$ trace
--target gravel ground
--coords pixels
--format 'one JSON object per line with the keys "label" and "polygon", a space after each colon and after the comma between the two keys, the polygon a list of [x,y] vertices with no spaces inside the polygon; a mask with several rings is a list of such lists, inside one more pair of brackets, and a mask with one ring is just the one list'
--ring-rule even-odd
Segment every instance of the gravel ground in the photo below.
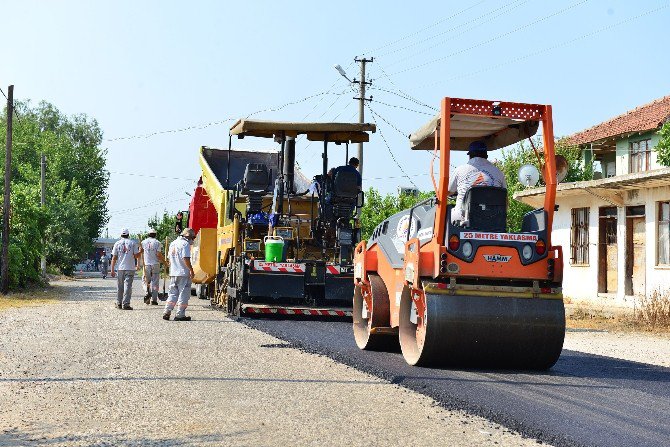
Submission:
{"label": "gravel ground", "polygon": [[587,330],[573,330],[567,331],[564,345],[564,349],[633,361],[666,367],[670,367],[670,338],[648,334],[628,332],[622,333]]}
{"label": "gravel ground", "polygon": [[388,445],[530,446],[538,443],[481,418],[440,408],[432,399],[322,357],[290,348],[275,338],[232,321],[205,306],[205,302],[194,299],[189,310],[194,322],[165,322],[160,317],[163,309],[142,304],[137,280],[133,312],[114,309],[115,280],[87,279],[59,284],[66,298],[57,304],[7,310],[0,313],[0,445],[98,446],[109,445],[232,445],[239,446],[302,445]]}

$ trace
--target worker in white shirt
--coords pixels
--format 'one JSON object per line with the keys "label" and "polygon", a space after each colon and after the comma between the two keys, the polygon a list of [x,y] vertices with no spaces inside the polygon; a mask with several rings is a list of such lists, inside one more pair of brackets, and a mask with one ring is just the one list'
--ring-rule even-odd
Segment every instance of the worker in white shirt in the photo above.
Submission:
{"label": "worker in white shirt", "polygon": [[[140,257],[138,245],[129,238],[129,233],[128,229],[124,228],[121,233],[121,238],[114,245],[112,250],[111,273],[111,277],[118,276],[117,285],[117,291],[116,308],[126,310],[133,310],[130,305],[132,290],[132,285],[136,270],[136,261]],[[118,262],[118,272],[115,272],[115,267]]]}
{"label": "worker in white shirt", "polygon": [[163,316],[163,320],[169,320],[173,309],[177,306],[177,310],[174,321],[190,321],[191,317],[185,315],[191,291],[191,283],[194,276],[194,271],[190,262],[191,252],[191,246],[195,238],[195,233],[190,227],[183,230],[178,238],[170,244],[168,252],[170,283],[167,300]]}
{"label": "worker in white shirt", "polygon": [[145,304],[158,305],[158,295],[160,275],[160,263],[166,264],[165,258],[162,252],[163,248],[161,243],[156,238],[157,233],[155,229],[149,229],[148,237],[142,241],[140,250],[143,255],[145,284],[147,289],[147,295],[144,300]]}
{"label": "worker in white shirt", "polygon": [[451,221],[454,223],[459,223],[463,221],[464,217],[463,202],[466,192],[471,188],[477,186],[492,186],[506,188],[505,176],[500,169],[488,160],[487,147],[484,141],[475,141],[469,145],[467,154],[470,158],[467,164],[457,167],[450,176],[448,188],[449,194],[457,194],[456,204],[451,212]]}

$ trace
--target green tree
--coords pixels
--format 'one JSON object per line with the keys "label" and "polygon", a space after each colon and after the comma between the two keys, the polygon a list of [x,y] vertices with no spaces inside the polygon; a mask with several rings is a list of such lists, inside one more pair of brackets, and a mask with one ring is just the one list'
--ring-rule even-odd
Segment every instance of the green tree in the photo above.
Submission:
{"label": "green tree", "polygon": [[[504,174],[506,178],[509,202],[507,220],[507,227],[509,232],[519,232],[524,214],[532,210],[530,206],[513,199],[515,193],[526,188],[518,181],[518,169],[525,164],[531,164],[539,168],[537,158],[531,145],[526,140],[502,151],[502,157],[495,162]],[[556,154],[564,156],[568,163],[568,172],[563,182],[572,182],[592,179],[593,175],[592,166],[585,166],[582,155],[582,151],[576,146],[569,144],[566,139],[560,139],[555,142],[555,150]],[[542,151],[541,140],[535,139],[535,145],[542,158]],[[540,186],[545,185],[540,178]]]}
{"label": "green tree", "polygon": [[[48,264],[67,274],[71,272],[73,265],[92,249],[92,241],[107,222],[106,194],[109,173],[105,170],[105,151],[100,148],[102,133],[96,121],[82,115],[66,116],[49,103],[43,102],[33,108],[29,102],[15,104],[18,118],[14,119],[13,128],[12,179],[10,245],[10,282],[12,288],[39,280],[39,260],[44,246]],[[47,157],[46,191],[46,208],[40,208],[40,156],[43,152]],[[6,112],[0,118],[0,141],[6,141]],[[1,149],[1,156],[4,161],[4,143]]]}
{"label": "green tree", "polygon": [[362,237],[366,240],[369,239],[376,226],[392,215],[409,208],[417,203],[434,195],[432,192],[421,192],[418,197],[407,195],[397,195],[389,194],[383,195],[373,188],[369,188],[365,196],[365,205],[362,209],[360,222],[361,222]]}
{"label": "green tree", "polygon": [[666,121],[661,128],[658,133],[660,134],[660,140],[655,149],[658,155],[658,161],[661,165],[666,166],[670,166],[670,121]]}
{"label": "green tree", "polygon": [[175,217],[177,212],[170,213],[166,210],[164,210],[163,215],[159,217],[157,213],[154,217],[149,219],[147,224],[149,228],[154,228],[157,232],[157,240],[164,242],[167,237],[170,241],[175,238],[174,227],[175,229]]}

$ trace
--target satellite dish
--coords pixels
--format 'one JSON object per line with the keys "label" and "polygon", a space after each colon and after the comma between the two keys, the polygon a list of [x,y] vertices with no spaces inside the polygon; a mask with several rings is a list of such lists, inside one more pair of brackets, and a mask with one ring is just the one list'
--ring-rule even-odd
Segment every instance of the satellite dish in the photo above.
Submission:
{"label": "satellite dish", "polygon": [[[568,173],[569,169],[569,164],[567,160],[564,156],[556,154],[555,157],[556,179],[557,183],[561,183],[566,177]],[[543,180],[545,177],[544,168],[542,174]]]}
{"label": "satellite dish", "polygon": [[534,166],[529,164],[525,164],[520,167],[518,173],[518,179],[521,184],[527,187],[535,186],[538,183],[540,176],[539,170]]}

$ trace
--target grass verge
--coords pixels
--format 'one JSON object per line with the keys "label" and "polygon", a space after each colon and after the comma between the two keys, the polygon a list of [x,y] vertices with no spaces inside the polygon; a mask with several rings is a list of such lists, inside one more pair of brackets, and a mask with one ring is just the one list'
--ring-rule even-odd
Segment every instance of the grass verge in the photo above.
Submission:
{"label": "grass verge", "polygon": [[[575,304],[566,308],[566,323],[568,328],[575,329],[583,329],[604,330],[622,332],[644,332],[670,336],[670,295],[654,292],[648,297],[640,297],[637,301],[634,308],[623,311],[586,303]],[[566,300],[567,305],[570,300]]]}
{"label": "grass verge", "polygon": [[35,306],[47,304],[55,302],[58,300],[58,291],[55,287],[45,286],[42,287],[30,289],[24,291],[11,293],[7,295],[0,295],[0,311],[12,308]]}

